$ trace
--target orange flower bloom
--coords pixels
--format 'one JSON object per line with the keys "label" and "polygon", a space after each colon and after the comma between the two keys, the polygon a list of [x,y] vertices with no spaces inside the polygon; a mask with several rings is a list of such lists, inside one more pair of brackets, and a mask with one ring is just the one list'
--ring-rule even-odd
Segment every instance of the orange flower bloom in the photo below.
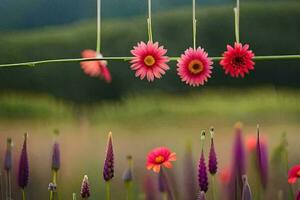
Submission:
{"label": "orange flower bloom", "polygon": [[294,166],[289,170],[288,177],[288,183],[291,184],[295,184],[298,178],[300,178],[300,165],[296,165]]}
{"label": "orange flower bloom", "polygon": [[171,161],[176,161],[176,153],[170,151],[168,148],[164,147],[159,147],[152,150],[152,151],[148,153],[146,166],[148,170],[152,170],[157,173],[161,172],[160,171],[161,166],[163,166],[167,168],[172,168],[172,165]]}

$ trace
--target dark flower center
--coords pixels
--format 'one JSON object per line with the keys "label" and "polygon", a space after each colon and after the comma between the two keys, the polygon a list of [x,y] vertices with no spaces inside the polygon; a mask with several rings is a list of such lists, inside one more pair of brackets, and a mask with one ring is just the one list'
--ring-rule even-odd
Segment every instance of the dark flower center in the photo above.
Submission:
{"label": "dark flower center", "polygon": [[201,73],[202,72],[204,68],[203,64],[200,60],[194,59],[196,60],[193,60],[189,63],[188,68],[191,73],[196,75],[197,74]]}
{"label": "dark flower center", "polygon": [[234,66],[234,67],[238,68],[243,66],[245,64],[244,60],[242,56],[237,56],[233,58],[232,63]]}

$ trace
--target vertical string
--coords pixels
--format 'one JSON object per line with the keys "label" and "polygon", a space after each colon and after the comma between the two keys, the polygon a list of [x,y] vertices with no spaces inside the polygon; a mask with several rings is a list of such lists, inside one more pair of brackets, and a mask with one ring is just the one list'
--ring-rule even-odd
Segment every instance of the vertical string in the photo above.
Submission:
{"label": "vertical string", "polygon": [[234,7],[235,21],[235,32],[236,42],[238,43],[240,42],[239,35],[240,34],[239,31],[240,33],[239,27],[240,21],[239,23],[240,18],[239,20],[240,16],[240,2],[241,1],[237,0],[236,7],[235,9]]}
{"label": "vertical string", "polygon": [[195,0],[192,0],[193,4],[192,8],[193,12],[192,10],[193,14],[192,18],[193,28],[193,48],[196,49],[196,4]]}
{"label": "vertical string", "polygon": [[96,52],[99,53],[100,53],[101,43],[101,0],[97,0],[97,37]]}
{"label": "vertical string", "polygon": [[152,22],[151,9],[152,11],[151,4],[151,0],[148,0],[148,17],[147,21],[148,25],[148,37],[150,42],[153,42],[152,29]]}

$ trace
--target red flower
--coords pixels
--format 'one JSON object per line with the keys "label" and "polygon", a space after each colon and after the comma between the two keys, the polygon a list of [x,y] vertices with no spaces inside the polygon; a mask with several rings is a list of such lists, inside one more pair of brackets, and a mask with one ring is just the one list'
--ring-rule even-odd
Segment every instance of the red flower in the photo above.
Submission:
{"label": "red flower", "polygon": [[226,74],[230,73],[231,76],[234,77],[238,78],[240,76],[244,78],[245,74],[249,73],[250,70],[254,70],[254,66],[255,64],[253,61],[254,54],[251,50],[247,50],[249,49],[249,45],[247,44],[243,45],[240,43],[235,43],[233,47],[229,45],[227,45],[227,49],[228,50],[223,53],[224,58],[220,61],[220,65],[222,66],[225,71]]}
{"label": "red flower", "polygon": [[[108,83],[112,82],[111,81],[111,76],[110,72],[107,67],[107,61],[103,60],[98,60],[100,61],[90,61],[82,62],[80,63],[82,70],[83,68],[84,73],[92,77],[98,77],[103,79]],[[97,52],[93,50],[87,49],[82,52],[82,57],[85,58],[101,58],[103,57],[102,54],[98,53]]]}
{"label": "red flower", "polygon": [[161,166],[162,165],[167,168],[172,168],[172,165],[171,161],[176,161],[176,153],[170,151],[168,148],[164,147],[159,147],[154,149],[150,152],[149,153],[147,157],[147,162],[146,166],[148,170],[151,170],[151,168],[154,172],[159,173]]}
{"label": "red flower", "polygon": [[296,165],[294,166],[289,170],[288,175],[288,182],[289,184],[293,184],[296,183],[298,177],[299,179],[300,175],[300,165]]}
{"label": "red flower", "polygon": [[231,174],[229,168],[222,168],[224,169],[220,170],[219,177],[220,182],[224,185],[227,185],[229,182]]}

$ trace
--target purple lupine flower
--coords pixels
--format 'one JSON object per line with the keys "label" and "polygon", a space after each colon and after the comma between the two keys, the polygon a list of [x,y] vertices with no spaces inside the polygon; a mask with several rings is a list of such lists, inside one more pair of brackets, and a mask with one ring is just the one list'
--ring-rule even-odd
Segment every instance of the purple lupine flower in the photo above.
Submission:
{"label": "purple lupine flower", "polygon": [[90,186],[89,182],[88,177],[89,176],[85,175],[82,182],[80,194],[83,199],[88,199],[90,196]]}
{"label": "purple lupine flower", "polygon": [[192,147],[190,143],[188,143],[187,147],[186,145],[186,150],[184,158],[184,166],[183,170],[184,175],[183,177],[184,185],[185,193],[184,191],[184,196],[186,200],[195,200],[197,196],[197,188],[196,179],[197,181],[196,174],[196,170],[194,166],[194,161],[192,151]]}
{"label": "purple lupine flower", "polygon": [[12,141],[12,140],[13,139],[9,138],[7,140],[7,147],[5,155],[4,164],[4,168],[7,172],[11,171],[12,167],[12,144],[13,146]]}
{"label": "purple lupine flower", "polygon": [[260,176],[260,178],[263,188],[266,189],[268,182],[268,157],[267,146],[266,141],[261,141],[260,138],[259,125],[257,128],[257,139],[256,150],[257,154],[258,168]]}
{"label": "purple lupine flower", "polygon": [[215,150],[213,137],[214,133],[214,129],[213,126],[210,130],[211,136],[211,145],[209,155],[209,166],[208,164],[210,174],[213,175],[215,175],[217,172],[217,167],[218,163],[217,160],[217,156]]}
{"label": "purple lupine flower", "polygon": [[23,145],[19,162],[18,180],[18,184],[20,188],[24,189],[28,184],[29,178],[29,164],[27,150],[27,133],[25,133],[24,136],[24,141]]}
{"label": "purple lupine flower", "polygon": [[124,172],[122,178],[124,182],[131,182],[133,180],[133,176],[132,161],[132,156],[129,155],[128,157],[127,155],[128,167]]}
{"label": "purple lupine flower", "polygon": [[145,200],[156,200],[157,198],[157,191],[154,183],[153,180],[150,175],[146,175],[144,182],[144,188],[145,196]]}
{"label": "purple lupine flower", "polygon": [[113,146],[112,137],[112,133],[110,132],[108,136],[108,140],[107,144],[106,155],[104,166],[103,173],[103,177],[106,182],[111,180],[114,176],[114,157]]}
{"label": "purple lupine flower", "polygon": [[206,197],[205,192],[201,191],[198,196],[198,200],[206,200]]}
{"label": "purple lupine flower", "polygon": [[60,150],[59,143],[57,142],[55,142],[53,146],[52,159],[52,170],[57,171],[60,169],[61,162],[60,161]]}
{"label": "purple lupine flower", "polygon": [[242,197],[243,183],[242,176],[247,173],[246,172],[245,150],[244,143],[242,135],[242,124],[238,122],[235,126],[235,140],[233,148],[233,161],[232,165],[231,174],[229,185],[229,199],[236,200],[240,200]]}
{"label": "purple lupine flower", "polygon": [[199,160],[198,177],[198,184],[199,182],[200,191],[204,191],[206,193],[208,189],[208,180],[207,169],[205,161],[204,153],[203,149],[205,137],[205,131],[202,131],[201,136],[202,145],[200,161]]}
{"label": "purple lupine flower", "polygon": [[300,190],[297,195],[296,200],[300,200]]}
{"label": "purple lupine flower", "polygon": [[252,200],[252,194],[250,186],[248,182],[248,179],[246,175],[243,175],[243,187],[242,196],[242,200]]}
{"label": "purple lupine flower", "polygon": [[164,170],[160,170],[158,177],[158,186],[159,192],[164,193],[167,191],[166,184],[166,182],[164,174]]}

